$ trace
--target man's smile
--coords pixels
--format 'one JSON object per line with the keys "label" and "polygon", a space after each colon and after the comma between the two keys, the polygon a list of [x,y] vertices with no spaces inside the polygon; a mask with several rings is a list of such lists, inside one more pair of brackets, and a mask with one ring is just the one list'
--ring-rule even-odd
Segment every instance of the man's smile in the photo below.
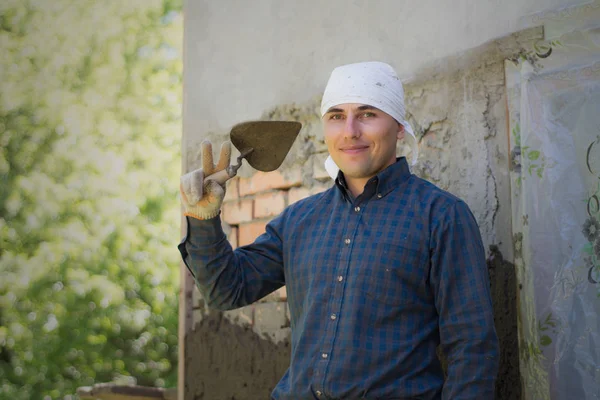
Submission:
{"label": "man's smile", "polygon": [[340,151],[346,154],[351,154],[349,155],[357,154],[361,153],[367,150],[368,150],[369,146],[367,145],[352,145],[348,146],[345,146],[341,148],[340,147]]}

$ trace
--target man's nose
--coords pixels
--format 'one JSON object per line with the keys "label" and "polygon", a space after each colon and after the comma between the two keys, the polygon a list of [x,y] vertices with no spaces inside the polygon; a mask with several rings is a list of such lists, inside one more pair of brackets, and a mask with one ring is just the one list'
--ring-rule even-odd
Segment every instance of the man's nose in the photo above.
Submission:
{"label": "man's nose", "polygon": [[360,137],[360,129],[358,125],[358,121],[352,116],[349,116],[346,118],[344,130],[346,140],[347,139],[355,139],[359,137]]}

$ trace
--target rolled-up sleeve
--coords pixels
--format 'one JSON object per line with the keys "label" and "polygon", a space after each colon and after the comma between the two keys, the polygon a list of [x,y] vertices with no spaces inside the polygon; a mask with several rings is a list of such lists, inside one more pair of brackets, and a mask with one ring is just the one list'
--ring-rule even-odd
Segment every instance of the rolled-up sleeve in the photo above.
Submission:
{"label": "rolled-up sleeve", "polygon": [[477,223],[467,205],[461,201],[456,201],[443,210],[442,216],[436,223],[432,234],[431,281],[435,298],[435,303],[439,316],[440,341],[448,362],[448,374],[443,390],[443,399],[493,399],[499,360],[498,340],[495,330],[488,272],[485,260],[485,253]]}
{"label": "rolled-up sleeve", "polygon": [[284,270],[282,259],[282,245],[279,231],[281,216],[268,223],[265,232],[252,244],[233,250],[224,233],[219,216],[205,221],[187,217],[187,232],[178,247],[184,262],[194,278],[196,284],[209,307],[221,310],[235,309],[252,303],[272,292],[285,284]]}

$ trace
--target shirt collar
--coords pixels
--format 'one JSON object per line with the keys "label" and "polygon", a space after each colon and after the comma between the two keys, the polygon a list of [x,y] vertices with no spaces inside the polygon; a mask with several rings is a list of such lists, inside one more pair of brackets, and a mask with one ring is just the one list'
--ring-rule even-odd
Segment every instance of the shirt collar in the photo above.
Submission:
{"label": "shirt collar", "polygon": [[[384,197],[407,180],[411,175],[406,158],[404,157],[399,157],[394,164],[391,165],[369,180],[365,186],[363,194],[358,197],[364,196],[369,198],[376,194],[378,198]],[[343,174],[341,170],[340,170],[335,181],[336,185],[341,191],[347,199],[353,199],[352,195],[348,187]]]}

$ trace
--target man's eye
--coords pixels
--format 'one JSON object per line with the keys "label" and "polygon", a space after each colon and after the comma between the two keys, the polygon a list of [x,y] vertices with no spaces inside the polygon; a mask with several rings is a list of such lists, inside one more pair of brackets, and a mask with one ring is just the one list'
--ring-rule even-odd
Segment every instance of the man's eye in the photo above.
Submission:
{"label": "man's eye", "polygon": [[367,112],[363,113],[363,116],[368,118],[376,116],[375,115],[375,113],[371,112]]}
{"label": "man's eye", "polygon": [[334,114],[330,116],[330,119],[333,120],[339,120],[343,118],[344,117],[340,114]]}

